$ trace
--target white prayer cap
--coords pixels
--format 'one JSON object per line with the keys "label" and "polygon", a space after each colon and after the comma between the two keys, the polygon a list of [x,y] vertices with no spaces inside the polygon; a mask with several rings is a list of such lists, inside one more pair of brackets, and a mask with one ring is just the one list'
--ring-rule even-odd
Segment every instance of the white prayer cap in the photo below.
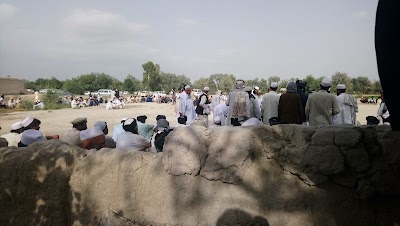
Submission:
{"label": "white prayer cap", "polygon": [[281,87],[280,92],[286,92],[287,90],[287,88],[282,88]]}
{"label": "white prayer cap", "polygon": [[81,141],[86,140],[97,137],[97,136],[104,135],[103,131],[99,127],[95,127],[93,128],[81,131],[80,134],[80,139]]}
{"label": "white prayer cap", "polygon": [[13,123],[11,126],[12,131],[13,130],[17,130],[23,128],[24,127],[21,122],[15,122],[17,123]]}
{"label": "white prayer cap", "polygon": [[221,122],[221,118],[219,116],[215,116],[217,117],[214,117],[214,123],[220,123]]}
{"label": "white prayer cap", "polygon": [[187,86],[186,84],[185,89],[187,89],[191,88],[188,84]]}
{"label": "white prayer cap", "polygon": [[251,118],[249,119],[242,124],[242,126],[256,126],[263,125],[263,124],[259,119],[255,118]]}
{"label": "white prayer cap", "polygon": [[98,127],[103,130],[106,128],[107,124],[105,121],[97,121],[94,125],[94,127]]}
{"label": "white prayer cap", "polygon": [[254,87],[255,90],[259,90],[259,87],[257,86]]}
{"label": "white prayer cap", "polygon": [[321,86],[326,87],[330,87],[332,83],[332,80],[329,78],[324,78],[321,82]]}
{"label": "white prayer cap", "polygon": [[346,86],[343,84],[338,84],[336,87],[336,89],[338,89],[342,90],[346,89]]}
{"label": "white prayer cap", "polygon": [[270,88],[277,88],[278,87],[278,83],[276,82],[272,82],[270,86]]}
{"label": "white prayer cap", "polygon": [[204,87],[203,91],[204,90],[205,91],[209,91],[209,87]]}
{"label": "white prayer cap", "polygon": [[30,117],[26,117],[21,123],[24,127],[27,127],[28,126],[33,122],[34,118]]}
{"label": "white prayer cap", "polygon": [[45,139],[43,135],[39,130],[30,129],[25,131],[21,134],[21,143],[25,145],[29,145],[35,142],[46,140]]}

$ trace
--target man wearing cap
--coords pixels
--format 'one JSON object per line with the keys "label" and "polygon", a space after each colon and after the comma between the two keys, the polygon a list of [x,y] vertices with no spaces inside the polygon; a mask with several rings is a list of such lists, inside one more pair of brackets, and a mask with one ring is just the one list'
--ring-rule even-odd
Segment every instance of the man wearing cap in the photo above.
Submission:
{"label": "man wearing cap", "polygon": [[261,109],[261,113],[263,118],[263,123],[267,125],[269,125],[269,119],[276,117],[278,117],[278,107],[279,103],[280,95],[276,92],[278,88],[278,83],[276,82],[272,82],[270,86],[269,92],[264,95],[263,98]]}
{"label": "man wearing cap", "polygon": [[72,126],[72,129],[68,130],[63,136],[62,135],[60,140],[72,145],[79,146],[81,142],[80,135],[80,131],[86,130],[87,128],[87,118],[77,118],[71,122]]}
{"label": "man wearing cap", "polygon": [[306,120],[309,121],[310,126],[327,125],[332,125],[333,123],[332,117],[339,113],[340,111],[339,105],[338,105],[336,97],[329,93],[329,91],[332,81],[330,78],[324,78],[321,82],[319,91],[314,93],[310,94],[307,102],[305,110],[306,116]]}
{"label": "man wearing cap", "polygon": [[41,141],[45,141],[46,139],[42,133],[38,130],[34,129],[27,129],[29,130],[25,130],[21,135],[21,139],[19,143],[16,145],[19,147],[26,147],[31,144],[37,142]]}
{"label": "man wearing cap", "polygon": [[90,150],[91,149],[96,149],[98,150],[104,147],[105,147],[105,136],[103,131],[99,127],[95,127],[93,128],[80,131],[80,145],[78,145],[82,148]]}
{"label": "man wearing cap", "polygon": [[305,109],[306,104],[308,99],[308,95],[306,92],[305,94],[306,82],[302,80],[297,80],[296,83],[297,88],[297,92],[300,96],[302,104],[303,109],[303,115],[302,119],[304,124],[306,122]]}
{"label": "man wearing cap", "polygon": [[[229,107],[222,103],[216,106],[215,106],[213,114],[214,118],[214,124],[220,124],[222,126],[226,126],[227,124],[227,119],[229,111]],[[217,121],[216,119],[217,117]]]}
{"label": "man wearing cap", "polygon": [[[41,122],[39,119],[31,117],[27,117],[20,123],[24,126],[24,130],[34,129],[35,130],[40,130],[40,126]],[[49,135],[44,137],[48,140],[53,139],[59,139],[59,136],[57,135]]]}
{"label": "man wearing cap", "polygon": [[144,137],[149,141],[150,141],[153,135],[153,131],[154,127],[152,124],[146,124],[147,116],[143,115],[142,116],[138,116],[137,119],[138,133],[139,135]]}
{"label": "man wearing cap", "polygon": [[382,118],[382,123],[385,124],[391,124],[391,117],[388,108],[387,108],[385,100],[383,91],[381,91],[381,103],[379,108],[377,112],[377,115]]}
{"label": "man wearing cap", "polygon": [[1,137],[5,138],[8,142],[8,146],[17,146],[21,139],[21,134],[24,130],[24,128],[21,122],[17,122],[11,125],[11,129],[10,133],[2,135]]}
{"label": "man wearing cap", "polygon": [[237,79],[239,80],[236,80],[236,88],[234,91],[230,92],[226,102],[225,105],[229,106],[229,110],[227,120],[227,125],[240,126],[244,121],[250,117],[250,104],[249,95],[244,91],[245,85],[245,81],[241,79]]}
{"label": "man wearing cap", "polygon": [[333,124],[336,125],[356,125],[356,114],[358,111],[358,107],[356,98],[349,94],[346,94],[346,86],[343,84],[338,84],[336,87],[337,93],[337,97],[336,97],[340,110],[338,114],[334,116],[333,120]]}
{"label": "man wearing cap", "polygon": [[258,105],[258,100],[257,102],[256,98],[254,94],[252,94],[252,87],[248,86],[246,86],[244,90],[248,93],[250,102],[250,114],[249,118],[256,118],[260,120],[261,118],[261,114],[260,109]]}
{"label": "man wearing cap", "polygon": [[108,126],[106,122],[104,121],[97,121],[94,125],[94,127],[99,127],[103,132],[105,136],[105,147],[108,148],[115,148],[116,146],[116,144],[112,137],[108,136]]}
{"label": "man wearing cap", "polygon": [[197,115],[197,117],[202,118],[204,121],[205,119],[206,127],[208,127],[208,116],[210,113],[210,103],[208,95],[209,89],[209,87],[205,87],[203,88],[203,92],[199,97],[199,101],[195,111],[196,111]]}
{"label": "man wearing cap", "polygon": [[151,142],[146,139],[138,134],[137,127],[137,121],[132,118],[128,118],[123,124],[123,128],[125,131],[124,133],[120,135],[116,143],[117,149],[125,150],[129,150],[132,149],[138,151],[145,151],[148,149],[147,148],[151,147]]}
{"label": "man wearing cap", "polygon": [[127,120],[127,118],[122,118],[120,122],[121,123],[116,124],[114,127],[113,131],[113,135],[112,137],[115,142],[117,142],[118,138],[121,134],[125,132],[125,130],[123,128],[123,122]]}
{"label": "man wearing cap", "polygon": [[185,91],[180,94],[179,99],[179,104],[178,111],[179,117],[183,117],[186,116],[187,118],[187,122],[185,123],[189,125],[196,117],[196,114],[193,102],[191,95],[191,87],[187,85],[186,87],[185,85]]}
{"label": "man wearing cap", "polygon": [[151,140],[151,151],[154,152],[162,152],[163,150],[163,144],[164,146],[166,136],[173,130],[171,128],[170,130],[169,122],[165,119],[159,119],[157,122],[156,130],[158,130],[154,134]]}

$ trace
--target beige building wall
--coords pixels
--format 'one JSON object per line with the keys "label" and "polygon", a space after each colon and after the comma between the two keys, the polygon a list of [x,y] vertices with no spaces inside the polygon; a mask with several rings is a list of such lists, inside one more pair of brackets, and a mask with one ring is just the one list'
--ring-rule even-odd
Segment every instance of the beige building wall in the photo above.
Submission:
{"label": "beige building wall", "polygon": [[5,77],[0,77],[0,94],[20,94],[23,90],[24,92],[24,81],[15,78]]}

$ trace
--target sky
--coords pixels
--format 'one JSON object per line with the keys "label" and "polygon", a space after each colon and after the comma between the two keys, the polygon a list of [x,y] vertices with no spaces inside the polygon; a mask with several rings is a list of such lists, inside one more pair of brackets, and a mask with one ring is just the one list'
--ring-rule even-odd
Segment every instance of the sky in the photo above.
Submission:
{"label": "sky", "polygon": [[183,74],[194,80],[216,73],[228,73],[244,79],[261,78],[276,75],[286,79],[294,77],[302,78],[309,74],[316,76],[330,76],[336,72],[346,72],[350,77],[365,76],[377,81],[378,76],[374,46],[374,29],[376,8],[378,0],[269,0],[197,0],[148,0],[144,1],[128,0],[71,0],[65,1],[43,0],[0,0],[0,75],[34,80],[40,77],[45,78],[55,77],[62,80],[93,72],[106,73],[122,80],[129,74],[141,79],[143,73],[142,64],[151,61],[160,65],[163,72]]}

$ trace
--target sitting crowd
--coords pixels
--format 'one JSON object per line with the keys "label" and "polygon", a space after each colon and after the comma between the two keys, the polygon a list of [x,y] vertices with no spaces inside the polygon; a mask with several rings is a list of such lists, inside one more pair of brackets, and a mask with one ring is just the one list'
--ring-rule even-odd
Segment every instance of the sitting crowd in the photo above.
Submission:
{"label": "sitting crowd", "polygon": [[1,94],[0,97],[0,108],[8,108],[10,109],[19,108],[21,103],[21,98],[19,97],[16,99],[13,98],[15,97],[10,97],[10,98],[7,103],[7,101],[4,94]]}
{"label": "sitting crowd", "polygon": [[135,118],[123,118],[120,123],[114,126],[113,135],[112,137],[108,135],[108,124],[104,121],[97,121],[92,129],[87,127],[87,118],[77,118],[71,122],[72,128],[61,135],[44,136],[40,130],[41,120],[30,117],[25,118],[23,121],[12,124],[10,133],[0,136],[7,140],[9,146],[26,147],[36,142],[54,139],[58,139],[71,145],[78,146],[85,149],[89,149],[114,148],[122,150],[131,150],[153,152],[162,152],[166,136],[173,130],[170,126],[164,115],[157,115],[157,122],[156,126],[146,123],[147,116],[142,115]]}

